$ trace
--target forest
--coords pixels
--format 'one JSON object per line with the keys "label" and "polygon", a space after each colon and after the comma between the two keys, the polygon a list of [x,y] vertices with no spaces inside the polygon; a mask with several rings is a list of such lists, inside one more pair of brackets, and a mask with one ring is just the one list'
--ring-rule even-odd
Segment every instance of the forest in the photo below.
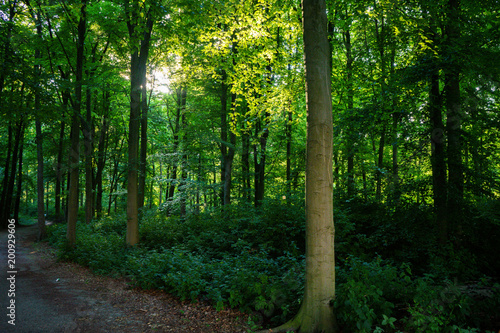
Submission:
{"label": "forest", "polygon": [[163,290],[185,300],[208,303],[218,309],[237,308],[248,315],[248,332],[274,328],[272,332],[498,332],[500,325],[500,4],[498,0],[302,0],[75,0],[1,0],[0,5],[0,228],[4,230],[12,217],[20,224],[38,223],[38,238],[58,249],[58,259],[77,262],[98,274],[127,277],[133,287]]}

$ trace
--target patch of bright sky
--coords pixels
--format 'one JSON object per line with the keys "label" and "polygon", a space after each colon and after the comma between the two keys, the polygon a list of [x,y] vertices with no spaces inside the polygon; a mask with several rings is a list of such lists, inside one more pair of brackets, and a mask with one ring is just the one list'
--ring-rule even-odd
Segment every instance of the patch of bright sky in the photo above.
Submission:
{"label": "patch of bright sky", "polygon": [[150,79],[151,89],[152,89],[154,93],[165,94],[170,93],[170,78],[166,70],[159,68],[161,69],[154,70],[152,74]]}

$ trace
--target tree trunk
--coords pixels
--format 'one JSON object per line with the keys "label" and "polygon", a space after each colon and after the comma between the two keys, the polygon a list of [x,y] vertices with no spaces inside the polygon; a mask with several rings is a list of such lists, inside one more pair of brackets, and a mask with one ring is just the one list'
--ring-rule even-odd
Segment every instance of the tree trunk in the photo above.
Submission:
{"label": "tree trunk", "polygon": [[329,43],[327,37],[327,25],[326,6],[324,0],[303,0],[303,18],[306,76],[306,96],[308,116],[307,139],[306,189],[306,282],[303,302],[296,317],[273,332],[285,332],[290,329],[302,333],[307,332],[322,333],[337,332],[336,320],[333,310],[333,302],[335,295],[334,229],[333,216],[333,200],[332,153],[333,134],[329,58]]}
{"label": "tree trunk", "polygon": [[146,84],[144,83],[141,90],[142,95],[141,108],[142,112],[141,117],[141,125],[140,148],[139,175],[139,182],[138,205],[139,210],[144,207],[145,197],[146,182],[147,158],[147,139],[148,112],[147,89]]}
{"label": "tree trunk", "polygon": [[[264,198],[265,190],[265,177],[266,155],[266,150],[267,142],[269,134],[268,125],[268,120],[266,119],[264,121],[264,125],[262,119],[258,119],[256,126],[256,135],[259,139],[259,144],[254,144],[254,171],[255,169],[254,177],[254,204],[256,208],[261,205]],[[267,119],[268,114],[266,112],[266,117]],[[262,130],[262,125],[265,127]]]}
{"label": "tree trunk", "polygon": [[67,238],[68,242],[72,247],[76,241],[76,226],[78,210],[78,200],[79,178],[79,166],[78,168],[80,153],[80,146],[79,137],[80,127],[79,118],[74,109],[74,114],[72,117],[72,121],[70,137],[69,171],[68,195],[67,204]]}
{"label": "tree trunk", "polygon": [[12,210],[12,202],[14,191],[15,182],[19,151],[21,136],[24,131],[23,126],[24,128],[23,120],[19,120],[16,127],[16,131],[14,141],[14,146],[12,150],[12,158],[10,162],[8,178],[7,184],[6,195],[4,203],[4,216],[5,222],[9,218]]}
{"label": "tree trunk", "polygon": [[84,139],[85,172],[85,223],[91,223],[94,213],[93,177],[93,130],[92,107],[91,103],[92,97],[90,86],[86,88],[86,117],[85,121],[82,121],[82,127]]}
{"label": "tree trunk", "polygon": [[60,129],[58,146],[57,161],[55,170],[56,174],[55,197],[55,221],[58,222],[61,220],[61,187],[63,171],[62,167],[63,153],[64,138],[65,130],[65,125],[64,121],[61,121]]}
{"label": "tree trunk", "polygon": [[138,65],[139,57],[137,51],[132,55],[131,68],[131,81],[130,104],[129,130],[128,133],[128,159],[127,204],[127,226],[126,241],[128,245],[132,246],[138,243],[139,239],[138,218],[138,155],[139,141],[140,119],[141,79]]}
{"label": "tree trunk", "polygon": [[440,243],[445,245],[448,235],[447,226],[446,197],[446,173],[445,150],[444,127],[441,109],[441,101],[439,85],[439,74],[436,70],[431,79],[431,84],[429,98],[430,115],[432,128],[431,139],[432,150],[431,151],[431,159],[433,186],[433,193],[435,217],[438,230]]}
{"label": "tree trunk", "polygon": [[[41,128],[41,122],[37,118],[36,123],[37,149],[37,160],[38,164],[37,169],[37,200],[38,234],[38,241],[42,240],[46,238],[45,218],[44,205],[44,184],[43,179],[44,175],[43,156],[43,139]],[[35,109],[39,110],[40,105],[39,98],[37,104],[37,98],[35,95]]]}
{"label": "tree trunk", "polygon": [[353,68],[354,58],[352,54],[352,49],[350,29],[348,28],[345,33],[345,38],[344,42],[346,50],[346,68],[347,100],[348,124],[346,146],[347,144],[347,192],[348,198],[354,197],[355,193],[354,164],[355,152],[355,146],[356,128],[355,124],[356,120],[354,116],[354,99]]}
{"label": "tree trunk", "polygon": [[[107,118],[108,107],[105,106],[106,110],[101,123],[101,127],[99,136],[98,149],[98,155],[96,176],[96,180],[95,182],[97,186],[96,197],[96,207],[97,217],[101,216],[102,212],[103,186],[103,172],[105,167],[106,161],[107,150],[108,132],[109,122]],[[104,95],[106,105],[109,97],[109,92],[105,92]]]}
{"label": "tree trunk", "polygon": [[15,202],[14,211],[14,218],[16,222],[19,221],[19,217],[20,201],[22,194],[22,177],[23,173],[22,169],[23,161],[23,154],[24,132],[24,126],[21,135],[20,148],[18,160],[18,174],[17,178]]}
{"label": "tree trunk", "polygon": [[382,129],[379,142],[378,153],[377,165],[376,180],[376,200],[377,202],[381,202],[382,198],[382,173],[383,163],[384,151],[386,130],[385,125],[384,125]]}
{"label": "tree trunk", "polygon": [[446,54],[449,62],[445,71],[445,83],[444,87],[446,102],[447,119],[446,124],[447,137],[448,183],[448,191],[447,204],[449,221],[453,221],[453,232],[460,233],[463,207],[464,181],[462,159],[461,134],[462,113],[461,109],[460,92],[460,66],[458,56],[459,52],[458,39],[460,38],[459,23],[459,13],[460,9],[459,0],[448,0],[448,21],[445,28],[446,40]]}
{"label": "tree trunk", "polygon": [[4,170],[4,176],[2,182],[2,188],[0,206],[0,218],[2,219],[1,223],[2,225],[2,229],[7,229],[8,221],[9,215],[8,217],[9,212],[7,212],[5,206],[7,195],[7,191],[9,179],[11,158],[12,152],[12,126],[9,122],[8,127],[7,156],[5,163]]}
{"label": "tree trunk", "polygon": [[226,71],[224,69],[222,72],[222,79],[220,96],[221,110],[220,118],[221,122],[221,141],[220,145],[221,157],[221,164],[220,175],[221,179],[222,187],[220,194],[221,205],[224,206],[225,204],[226,177],[226,159],[228,147],[227,141],[228,137],[228,133],[227,114],[228,114],[227,107],[228,87],[226,83],[227,77]]}
{"label": "tree trunk", "polygon": [[292,192],[292,176],[291,172],[292,164],[291,160],[292,140],[292,129],[293,113],[289,104],[289,110],[287,113],[287,119],[285,128],[286,134],[286,178],[287,198],[287,202],[291,201],[290,200],[290,196]]}
{"label": "tree trunk", "polygon": [[[400,119],[400,115],[396,111],[396,100],[394,96],[392,96],[392,108],[392,149],[392,183],[391,181],[392,189],[392,199],[395,204],[399,206],[401,194],[399,183],[399,176],[398,153],[398,127]],[[391,57],[390,72],[391,80],[395,75],[395,63],[396,49],[395,44],[391,51]]]}
{"label": "tree trunk", "polygon": [[75,100],[73,106],[73,112],[70,138],[71,146],[70,150],[69,165],[70,172],[68,200],[67,240],[70,246],[74,246],[76,239],[76,227],[78,211],[79,170],[80,150],[80,125],[82,93],[84,56],[84,52],[86,29],[87,0],[81,0],[80,16],[78,26],[77,51],[76,71],[75,75],[76,79],[75,96]]}
{"label": "tree trunk", "polygon": [[181,87],[177,89],[178,112],[180,116],[181,120],[181,125],[180,129],[182,133],[182,138],[183,146],[181,165],[181,183],[180,214],[183,219],[186,215],[187,190],[186,192],[187,171],[188,165],[186,149],[187,137],[186,138],[187,132],[186,116],[185,111],[187,99],[187,91],[185,87]]}
{"label": "tree trunk", "polygon": [[250,136],[248,132],[244,129],[242,136],[242,157],[241,155],[243,186],[243,197],[246,202],[250,201],[251,182],[250,173],[250,158],[249,160],[250,154],[249,150],[250,148]]}
{"label": "tree trunk", "polygon": [[[43,140],[40,117],[41,117],[41,101],[40,80],[41,68],[39,64],[34,65],[34,71],[36,79],[35,95],[34,98],[36,136],[37,148],[37,207],[38,229],[38,241],[43,240],[46,236],[45,220],[44,201],[44,171],[43,148]],[[38,39],[41,44],[43,42],[42,27],[40,18],[40,14],[37,9],[37,13],[31,12],[35,21]],[[37,48],[35,51],[35,59],[39,60],[41,57],[41,51]]]}
{"label": "tree trunk", "polygon": [[[225,178],[224,187],[224,205],[229,205],[231,202],[231,197],[232,175],[232,167],[234,159],[235,153],[236,137],[235,133],[231,130],[229,130],[229,142],[227,145],[227,149],[226,154],[224,157],[224,167],[225,175],[224,180]],[[233,94],[231,96],[232,113],[234,112],[236,96],[237,95]],[[233,119],[232,116],[228,118]]]}
{"label": "tree trunk", "polygon": [[[126,241],[129,246],[137,245],[139,238],[138,194],[139,158],[139,135],[140,127],[142,87],[146,82],[146,67],[149,53],[150,39],[153,26],[153,22],[150,9],[146,14],[145,28],[140,41],[140,48],[132,53],[131,57],[130,74],[131,85],[130,96],[129,142],[128,143],[128,165],[127,198],[127,226]],[[135,34],[138,27],[140,7],[139,2],[134,0],[130,11],[131,15],[127,23],[131,42],[135,42]]]}

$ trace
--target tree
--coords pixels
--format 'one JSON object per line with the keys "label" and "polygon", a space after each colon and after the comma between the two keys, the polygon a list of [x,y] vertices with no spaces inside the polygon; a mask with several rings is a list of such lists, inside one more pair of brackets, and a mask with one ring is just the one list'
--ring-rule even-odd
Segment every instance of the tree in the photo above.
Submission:
{"label": "tree", "polygon": [[272,332],[285,332],[291,330],[299,332],[337,332],[335,316],[333,310],[333,302],[335,295],[334,229],[333,214],[333,181],[332,158],[333,126],[331,96],[330,61],[330,49],[327,34],[327,26],[326,5],[324,0],[303,0],[304,55],[305,59],[306,77],[307,125],[306,198],[306,282],[304,296],[299,312],[294,319]]}
{"label": "tree", "polygon": [[75,100],[73,104],[73,110],[71,126],[70,141],[71,149],[70,147],[69,166],[70,170],[69,179],[68,208],[67,235],[67,240],[70,245],[74,245],[76,241],[76,226],[78,211],[79,170],[80,154],[80,124],[82,97],[83,75],[83,71],[85,55],[85,40],[87,28],[87,0],[81,0],[80,13],[77,28],[76,62],[75,79]]}
{"label": "tree", "polygon": [[[128,163],[127,204],[127,227],[126,240],[128,245],[134,245],[138,243],[139,239],[138,218],[139,220],[138,211],[139,199],[138,195],[139,165],[139,140],[141,117],[141,108],[142,86],[146,84],[146,67],[148,59],[151,35],[154,23],[152,9],[151,5],[146,11],[139,1],[133,0],[131,5],[127,1],[127,24],[132,51],[130,65],[130,115],[129,122]],[[133,46],[139,42],[139,47]]]}

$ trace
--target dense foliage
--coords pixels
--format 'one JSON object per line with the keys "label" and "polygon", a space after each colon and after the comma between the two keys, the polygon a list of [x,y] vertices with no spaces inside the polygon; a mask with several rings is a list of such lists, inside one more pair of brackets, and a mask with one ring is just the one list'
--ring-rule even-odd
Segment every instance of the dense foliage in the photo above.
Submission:
{"label": "dense foliage", "polygon": [[[298,310],[304,287],[304,208],[300,201],[291,202],[288,206],[280,199],[266,200],[261,208],[232,206],[225,211],[208,212],[192,215],[183,221],[176,217],[153,211],[147,213],[140,225],[141,245],[133,248],[125,246],[123,217],[103,218],[89,224],[79,223],[77,245],[73,248],[67,246],[64,240],[65,226],[61,224],[52,225],[49,231],[51,244],[59,246],[59,257],[63,260],[72,260],[89,267],[95,272],[101,274],[126,276],[133,286],[147,289],[154,288],[164,290],[184,299],[211,303],[218,308],[233,307],[249,313],[249,325],[254,328],[272,326],[287,319]],[[494,331],[499,323],[500,285],[496,282],[500,271],[498,251],[470,251],[486,245],[492,236],[485,237],[480,228],[470,225],[470,231],[476,241],[468,242],[466,246],[437,249],[437,239],[428,236],[428,229],[433,229],[429,215],[415,214],[425,208],[408,206],[388,213],[386,206],[361,202],[348,202],[338,206],[335,212],[338,243],[336,247],[338,258],[336,311],[338,320],[345,331],[360,332],[479,332]],[[490,225],[490,231],[498,233],[500,226],[495,222],[495,216],[485,211],[471,212],[471,219],[481,219],[481,225]],[[401,215],[407,223],[399,223]]]}
{"label": "dense foliage", "polygon": [[[230,306],[250,312],[252,327],[270,326],[288,319],[298,310],[304,288],[305,238],[304,196],[306,165],[307,122],[301,1],[295,0],[216,1],[202,0],[5,0],[0,5],[0,227],[5,229],[7,218],[37,218],[42,239],[46,218],[57,223],[49,228],[51,243],[59,245],[61,258],[77,261],[99,273],[125,275],[138,287],[163,289],[185,299],[211,302],[218,308]],[[473,332],[499,329],[500,235],[500,8],[497,1],[449,0],[327,0],[326,4],[333,125],[333,179],[336,235],[335,244],[338,286],[335,306],[339,323],[345,331]]]}

